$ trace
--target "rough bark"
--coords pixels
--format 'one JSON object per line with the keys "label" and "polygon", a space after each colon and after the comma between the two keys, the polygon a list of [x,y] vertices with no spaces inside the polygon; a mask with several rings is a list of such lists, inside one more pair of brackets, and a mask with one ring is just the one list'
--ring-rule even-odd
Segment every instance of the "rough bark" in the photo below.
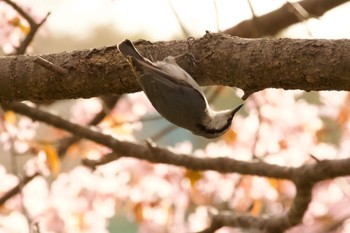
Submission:
{"label": "rough bark", "polygon": [[[267,88],[300,89],[308,91],[313,90],[350,90],[350,40],[290,39],[244,39],[221,34],[213,34],[207,33],[204,37],[194,40],[151,43],[146,41],[135,43],[143,55],[159,60],[170,54],[174,56],[190,51],[196,59],[194,63],[190,56],[179,59],[179,64],[195,78],[200,85],[223,85],[241,88],[248,94]],[[105,48],[44,55],[40,57],[54,64],[50,69],[39,62],[38,56],[27,55],[4,57],[0,57],[0,101],[4,102],[9,101],[32,100],[39,101],[78,98],[86,98],[104,95],[130,93],[140,90],[129,66],[115,46]]]}

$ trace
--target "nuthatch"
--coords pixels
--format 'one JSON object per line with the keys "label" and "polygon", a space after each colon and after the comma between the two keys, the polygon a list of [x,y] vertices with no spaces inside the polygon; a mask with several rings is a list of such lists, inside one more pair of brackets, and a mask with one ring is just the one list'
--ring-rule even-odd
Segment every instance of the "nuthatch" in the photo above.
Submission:
{"label": "nuthatch", "polygon": [[152,104],[155,108],[165,119],[178,126],[189,130],[193,133],[208,138],[215,138],[220,136],[226,132],[231,126],[232,119],[237,111],[244,105],[242,104],[232,110],[214,111],[208,104],[207,100],[198,84],[190,75],[177,64],[174,57],[170,56],[166,57],[163,61],[152,62],[146,58],[140,55],[130,40],[127,39],[118,44],[118,49],[128,60],[136,77],[137,81]]}

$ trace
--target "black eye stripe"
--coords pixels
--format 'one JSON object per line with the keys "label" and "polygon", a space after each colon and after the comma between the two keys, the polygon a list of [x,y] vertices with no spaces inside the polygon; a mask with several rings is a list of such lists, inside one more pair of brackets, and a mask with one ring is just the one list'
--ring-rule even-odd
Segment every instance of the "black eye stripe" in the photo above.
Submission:
{"label": "black eye stripe", "polygon": [[202,131],[203,132],[210,134],[219,134],[225,131],[230,126],[232,122],[232,118],[229,118],[224,126],[218,129],[213,128],[211,129],[206,128],[203,124],[198,124],[196,125],[198,129]]}

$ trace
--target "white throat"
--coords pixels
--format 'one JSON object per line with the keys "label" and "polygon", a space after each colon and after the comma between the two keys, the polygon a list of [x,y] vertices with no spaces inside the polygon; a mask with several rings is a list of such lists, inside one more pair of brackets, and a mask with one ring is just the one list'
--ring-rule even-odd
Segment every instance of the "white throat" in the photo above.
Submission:
{"label": "white throat", "polygon": [[209,106],[208,111],[208,119],[205,119],[203,123],[207,127],[211,129],[220,129],[226,125],[227,125],[227,121],[231,118],[230,117],[232,110],[226,110],[218,111],[212,110]]}

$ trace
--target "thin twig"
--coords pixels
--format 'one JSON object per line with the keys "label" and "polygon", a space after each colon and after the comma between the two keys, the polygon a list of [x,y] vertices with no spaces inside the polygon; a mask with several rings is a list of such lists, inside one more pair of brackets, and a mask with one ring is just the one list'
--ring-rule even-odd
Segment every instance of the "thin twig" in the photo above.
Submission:
{"label": "thin twig", "polygon": [[88,167],[93,170],[97,167],[97,166],[106,164],[116,160],[120,158],[116,153],[111,153],[104,155],[104,156],[97,160],[84,159],[80,162],[85,166]]}
{"label": "thin twig", "polygon": [[[120,98],[122,96],[118,95],[114,95],[116,96],[101,97],[104,106],[102,110],[94,116],[94,117],[88,124],[88,125],[93,126],[98,125],[107,115],[110,111],[116,104]],[[82,138],[75,135],[69,137],[67,137],[60,140],[58,144],[57,151],[59,157],[63,157],[68,148],[75,143],[77,143]]]}
{"label": "thin twig", "polygon": [[19,193],[22,187],[24,186],[30,181],[37,176],[41,174],[38,173],[32,174],[34,175],[24,177],[17,185],[8,191],[3,195],[0,198],[0,206],[1,206],[8,200],[12,197]]}
{"label": "thin twig", "polygon": [[13,8],[28,22],[30,26],[30,30],[29,32],[24,39],[20,44],[21,45],[17,48],[16,49],[16,55],[23,54],[24,54],[28,46],[33,39],[37,31],[41,26],[47,19],[50,14],[51,13],[47,13],[47,15],[38,23],[35,22],[31,16],[27,13],[19,6],[17,4],[10,0],[2,0],[5,2]]}
{"label": "thin twig", "polygon": [[295,16],[300,20],[298,21],[303,22],[307,32],[309,35],[309,36],[313,37],[312,33],[308,26],[306,22],[306,20],[312,17],[308,12],[300,3],[296,2],[292,2],[286,1],[287,2],[285,3],[290,5],[290,11],[295,14]]}
{"label": "thin twig", "polygon": [[176,18],[182,32],[185,38],[186,38],[190,37],[191,33],[187,30],[185,25],[181,19],[173,5],[172,0],[168,0],[168,2],[173,13]]}
{"label": "thin twig", "polygon": [[252,16],[253,27],[252,29],[253,37],[258,37],[260,35],[259,30],[259,18],[256,16],[254,8],[251,2],[251,0],[247,0]]}
{"label": "thin twig", "polygon": [[9,5],[21,15],[30,25],[35,25],[36,23],[30,15],[26,13],[23,9],[14,2],[10,0],[2,0]]}
{"label": "thin twig", "polygon": [[216,24],[216,28],[217,32],[220,32],[220,28],[219,15],[218,5],[217,0],[213,0],[213,2],[215,14],[216,20],[215,18]]}
{"label": "thin twig", "polygon": [[39,56],[34,59],[34,61],[35,63],[45,68],[61,75],[65,75],[68,74],[68,70],[62,67],[58,66],[47,60]]}
{"label": "thin twig", "polygon": [[37,31],[46,20],[50,14],[51,13],[47,13],[47,15],[37,24],[30,25],[30,30],[26,37],[25,38],[21,43],[20,46],[15,50],[17,51],[16,54],[24,54],[27,48],[33,39]]}
{"label": "thin twig", "polygon": [[161,115],[155,115],[151,114],[153,115],[148,115],[141,117],[137,119],[128,120],[118,121],[114,122],[113,125],[114,126],[116,126],[126,124],[132,124],[140,122],[146,122],[159,120],[163,118]]}
{"label": "thin twig", "polygon": [[160,139],[174,130],[178,128],[178,127],[172,124],[168,125],[164,128],[162,129],[154,135],[150,137],[151,139],[155,141],[159,141]]}

